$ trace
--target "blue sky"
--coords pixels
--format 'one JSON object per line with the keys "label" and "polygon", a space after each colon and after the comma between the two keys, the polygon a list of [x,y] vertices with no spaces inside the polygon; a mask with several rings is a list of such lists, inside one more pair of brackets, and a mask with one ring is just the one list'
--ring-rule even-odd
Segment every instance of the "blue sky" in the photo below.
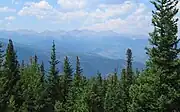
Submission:
{"label": "blue sky", "polygon": [[12,30],[23,29],[27,29],[34,30],[39,32],[47,30],[73,30],[77,29],[82,30],[93,30],[97,31],[112,30],[119,33],[132,34],[136,34],[140,35],[146,34],[151,31],[152,27],[151,26],[151,14],[152,6],[149,2],[149,0],[0,0],[0,29]]}

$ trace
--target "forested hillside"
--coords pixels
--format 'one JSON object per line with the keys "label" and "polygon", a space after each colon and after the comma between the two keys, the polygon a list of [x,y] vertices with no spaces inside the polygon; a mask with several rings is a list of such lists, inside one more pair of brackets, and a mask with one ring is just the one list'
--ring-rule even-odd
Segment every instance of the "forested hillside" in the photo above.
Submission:
{"label": "forested hillside", "polygon": [[147,46],[146,51],[149,57],[148,61],[146,63],[146,67],[143,71],[133,70],[133,51],[129,48],[127,48],[126,57],[126,66],[121,70],[121,74],[117,74],[117,68],[114,69],[114,73],[105,76],[99,72],[93,77],[87,78],[83,72],[81,65],[81,60],[77,55],[76,60],[76,66],[74,70],[68,56],[64,57],[63,65],[63,69],[62,73],[57,66],[60,62],[57,57],[55,41],[53,41],[51,51],[49,62],[50,66],[46,72],[44,62],[40,63],[37,55],[31,58],[27,64],[25,60],[19,61],[16,52],[15,48],[11,39],[10,38],[6,49],[3,49],[2,43],[0,46],[0,112],[180,112],[180,61],[179,57],[180,51],[178,44],[180,40],[177,35],[178,31],[177,19],[176,16],[178,12],[177,5],[179,0],[153,0],[151,3],[155,6],[155,10],[152,13],[152,22],[154,29],[150,34],[149,43],[151,44]]}
{"label": "forested hillside", "polygon": [[[73,70],[74,69],[76,65],[76,56],[80,56],[79,57],[81,61],[81,66],[83,69],[83,74],[87,77],[95,76],[97,72],[98,71],[99,71],[104,75],[106,75],[113,72],[116,67],[118,69],[118,73],[120,73],[120,70],[125,67],[126,63],[125,58],[121,59],[113,59],[101,56],[94,53],[89,54],[85,53],[73,52],[63,52],[67,50],[66,49],[60,50],[63,48],[56,46],[57,50],[56,51],[56,56],[57,58],[60,62],[57,66],[60,72],[64,71],[63,70],[63,61],[65,56],[69,56],[68,57],[71,62]],[[35,55],[37,55],[38,59],[38,63],[44,62],[44,66],[46,71],[48,71],[50,66],[49,61],[50,57],[51,47],[48,48],[48,47],[41,49],[43,47],[37,47],[41,45],[31,45],[34,47],[31,47],[27,45],[15,42],[14,41],[12,38],[14,44],[15,50],[16,52],[18,57],[17,58],[20,63],[23,59],[25,62],[25,63],[29,63],[30,59],[30,57],[32,57]],[[137,60],[135,58],[134,60],[135,55],[133,58],[134,59],[133,63],[134,69],[137,69],[142,70],[145,66],[144,62],[135,61]],[[0,39],[0,43],[2,40],[3,48],[4,49],[7,47],[8,43],[8,39]],[[54,40],[57,46],[57,43],[59,46],[59,43]],[[125,55],[126,50],[123,51],[125,52],[121,55]],[[51,45],[51,40],[49,40],[48,41]]]}

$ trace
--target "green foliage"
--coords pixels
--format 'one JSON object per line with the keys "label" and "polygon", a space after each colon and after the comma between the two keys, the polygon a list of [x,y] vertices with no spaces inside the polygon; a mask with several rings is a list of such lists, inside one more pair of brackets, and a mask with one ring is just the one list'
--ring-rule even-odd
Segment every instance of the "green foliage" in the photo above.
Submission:
{"label": "green foliage", "polygon": [[67,56],[65,56],[63,73],[59,73],[58,68],[59,62],[56,57],[56,50],[54,40],[52,47],[50,63],[50,68],[48,73],[45,72],[44,63],[38,64],[38,59],[37,55],[30,59],[30,63],[26,65],[23,60],[21,66],[18,63],[12,40],[10,40],[4,56],[3,51],[2,44],[0,44],[0,112],[180,112],[180,61],[179,57],[180,49],[177,45],[179,41],[177,37],[177,19],[174,19],[178,11],[176,7],[178,3],[178,0],[153,0],[152,3],[156,9],[153,13],[153,17],[152,22],[154,26],[154,31],[150,34],[151,38],[150,39],[151,47],[146,49],[149,56],[146,69],[143,71],[136,70],[136,72],[133,71],[132,62],[132,53],[131,49],[127,49],[127,63],[125,69],[122,70],[120,78],[116,69],[114,73],[104,76],[99,71],[96,77],[86,78],[83,73],[83,70],[81,69],[79,57],[77,57],[76,68],[74,73],[69,60]]}
{"label": "green foliage", "polygon": [[133,72],[132,63],[133,59],[132,58],[132,53],[131,49],[128,49],[126,54],[127,56],[127,62],[126,71],[128,84],[131,85],[133,82],[133,77],[134,79]]}
{"label": "green foliage", "polygon": [[29,111],[34,111],[38,112],[42,109],[44,105],[42,100],[43,94],[42,96],[44,89],[43,91],[44,87],[43,89],[43,83],[41,81],[42,76],[41,72],[39,68],[39,66],[36,61],[38,61],[34,59],[34,62],[33,60],[32,65],[30,65],[24,68],[23,72],[21,74],[21,78],[19,86],[21,86],[21,90],[19,92],[21,96],[21,99],[24,105],[23,104],[23,108],[28,110]]}
{"label": "green foliage", "polygon": [[153,13],[152,23],[154,26],[154,31],[149,35],[151,36],[150,41],[152,48],[147,49],[148,53],[150,57],[149,62],[149,69],[152,69],[154,75],[155,73],[156,75],[155,79],[159,79],[157,83],[158,83],[157,87],[159,87],[156,94],[158,94],[158,99],[155,100],[159,101],[157,103],[160,109],[160,111],[173,111],[177,110],[177,104],[180,105],[179,101],[180,97],[180,82],[179,84],[180,77],[180,73],[178,69],[180,68],[180,64],[178,61],[178,55],[180,52],[180,48],[178,48],[178,44],[179,40],[177,36],[178,31],[178,27],[177,25],[178,19],[176,18],[175,17],[178,12],[178,10],[176,7],[178,3],[178,0],[170,0],[172,1],[166,0],[159,0],[157,1],[152,1],[152,3],[155,7],[156,9]]}
{"label": "green foliage", "polygon": [[2,78],[1,79],[2,82],[1,91],[0,111],[5,111],[7,108],[8,107],[10,98],[12,95],[16,97],[15,102],[18,101],[16,92],[18,90],[17,83],[19,80],[19,65],[17,60],[16,51],[15,53],[14,48],[12,40],[9,40],[9,43],[7,48],[6,51],[4,66],[5,68],[4,70],[4,74]]}
{"label": "green foliage", "polygon": [[108,83],[106,92],[105,97],[104,106],[105,112],[114,112],[116,111],[121,112],[121,104],[120,106],[121,102],[120,89],[119,82],[118,82],[116,74],[112,74],[114,75],[110,75],[107,80],[107,84]]}
{"label": "green foliage", "polygon": [[[53,110],[55,109],[53,109],[56,102],[56,100],[60,99],[61,95],[60,97],[61,93],[60,95],[61,91],[58,89],[60,89],[59,84],[59,78],[58,74],[59,72],[57,68],[57,66],[59,62],[56,58],[56,50],[54,40],[53,42],[51,54],[51,60],[49,61],[50,65],[50,67],[48,79],[48,86],[46,90],[47,90],[47,95],[48,95],[46,100],[47,104],[47,106],[51,108]],[[41,66],[41,71],[43,74],[44,76],[43,63]]]}
{"label": "green foliage", "polygon": [[180,53],[180,49],[177,44],[178,44],[179,40],[177,37],[178,28],[177,27],[177,23],[178,19],[175,18],[176,14],[178,13],[178,9],[176,7],[178,3],[178,0],[154,0],[150,2],[155,6],[156,10],[154,11],[153,12],[152,24],[154,25],[154,31],[150,34],[151,38],[149,39],[150,43],[152,46],[149,48],[147,48],[147,53],[149,56],[149,60],[147,63],[147,70],[139,76],[137,80],[136,79],[136,84],[132,86],[130,93],[132,100],[131,111],[140,111],[161,112],[168,112],[179,111],[180,109],[180,105],[179,101],[180,97],[180,82],[179,84],[180,78],[180,74],[179,70],[180,66],[178,55]]}
{"label": "green foliage", "polygon": [[157,87],[156,83],[159,81],[156,79],[154,73],[153,75],[151,71],[146,71],[137,78],[136,82],[132,87],[131,85],[130,91],[129,93],[132,100],[130,101],[132,101],[129,107],[129,111],[132,112],[159,112],[156,102],[157,102],[157,97],[158,97],[156,93]]}
{"label": "green foliage", "polygon": [[68,99],[68,95],[69,95],[72,88],[72,79],[73,81],[72,75],[73,71],[72,70],[71,65],[67,56],[66,56],[64,60],[64,70],[63,74],[64,72],[62,79],[62,89],[63,87],[62,91],[63,97],[63,102],[66,103]]}

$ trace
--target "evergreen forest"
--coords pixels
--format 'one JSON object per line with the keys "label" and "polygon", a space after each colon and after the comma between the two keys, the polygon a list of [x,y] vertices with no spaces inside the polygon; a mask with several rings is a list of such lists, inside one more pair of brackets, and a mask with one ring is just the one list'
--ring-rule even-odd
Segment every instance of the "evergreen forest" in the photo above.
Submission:
{"label": "evergreen forest", "polygon": [[135,72],[132,65],[133,61],[133,51],[127,48],[126,54],[126,67],[121,70],[121,74],[118,73],[116,68],[113,73],[108,76],[104,77],[104,75],[97,71],[94,77],[87,78],[82,69],[80,57],[77,56],[76,61],[76,67],[74,70],[68,57],[69,56],[64,57],[63,73],[60,73],[57,65],[60,62],[56,56],[56,46],[54,40],[52,43],[52,48],[49,61],[50,66],[48,70],[46,70],[43,63],[38,63],[39,58],[35,55],[27,64],[24,60],[19,61],[12,40],[10,39],[7,47],[5,50],[3,44],[0,44],[0,112],[180,112],[180,48],[177,46],[180,40],[178,37],[178,18],[176,18],[178,11],[177,4],[178,6],[178,0],[152,0],[151,2],[155,8],[152,12],[152,19],[153,31],[149,35],[149,44],[145,49],[149,58],[146,63],[146,67],[141,71],[137,69]]}

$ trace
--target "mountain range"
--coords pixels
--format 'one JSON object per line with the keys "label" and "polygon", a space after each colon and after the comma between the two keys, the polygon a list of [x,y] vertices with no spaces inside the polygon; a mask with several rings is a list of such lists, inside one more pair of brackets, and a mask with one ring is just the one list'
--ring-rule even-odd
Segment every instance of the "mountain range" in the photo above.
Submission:
{"label": "mountain range", "polygon": [[142,69],[147,58],[144,48],[148,45],[148,41],[147,37],[142,35],[136,36],[121,34],[111,31],[104,31],[98,32],[86,30],[61,31],[46,31],[38,33],[34,31],[28,30],[22,30],[12,31],[0,30],[0,41],[4,43],[5,47],[7,45],[8,39],[12,39],[14,43],[17,53],[19,60],[29,60],[29,56],[33,56],[36,54],[39,58],[39,64],[42,60],[48,69],[48,62],[51,50],[52,42],[54,40],[56,45],[57,57],[61,62],[59,66],[61,72],[63,67],[63,62],[64,56],[69,56],[73,68],[75,68],[76,56],[80,57],[82,67],[85,75],[90,76],[95,75],[98,70],[103,74],[107,74],[113,72],[116,67],[119,70],[125,67],[126,63],[125,58],[126,60],[126,50],[131,47],[133,54],[133,58],[134,62],[133,64],[134,68]]}

